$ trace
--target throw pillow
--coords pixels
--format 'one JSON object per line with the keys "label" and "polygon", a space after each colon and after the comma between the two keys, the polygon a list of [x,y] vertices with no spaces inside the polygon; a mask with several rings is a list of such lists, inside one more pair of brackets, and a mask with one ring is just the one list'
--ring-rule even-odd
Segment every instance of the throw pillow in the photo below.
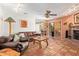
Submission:
{"label": "throw pillow", "polygon": [[16,34],[14,36],[14,42],[19,41],[20,40],[20,36]]}
{"label": "throw pillow", "polygon": [[21,37],[25,37],[24,33],[22,33],[18,35]]}

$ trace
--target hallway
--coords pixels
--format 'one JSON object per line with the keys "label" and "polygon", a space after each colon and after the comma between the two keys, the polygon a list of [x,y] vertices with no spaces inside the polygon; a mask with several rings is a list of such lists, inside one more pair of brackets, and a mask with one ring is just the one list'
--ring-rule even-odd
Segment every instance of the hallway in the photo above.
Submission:
{"label": "hallway", "polygon": [[44,47],[41,49],[39,49],[37,44],[33,45],[31,42],[29,47],[23,55],[24,56],[79,56],[79,48],[78,44],[79,46],[79,41],[75,40],[65,39],[62,40],[58,39],[49,39],[49,45],[46,49],[45,47],[45,43],[44,42],[42,46]]}

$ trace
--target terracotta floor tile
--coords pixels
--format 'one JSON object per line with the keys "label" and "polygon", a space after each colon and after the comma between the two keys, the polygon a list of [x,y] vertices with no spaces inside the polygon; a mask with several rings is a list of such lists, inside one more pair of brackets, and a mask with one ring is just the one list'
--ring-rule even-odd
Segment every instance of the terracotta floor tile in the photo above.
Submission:
{"label": "terracotta floor tile", "polygon": [[46,43],[44,42],[42,42],[42,47],[44,48],[40,49],[39,50],[39,46],[40,45],[36,44],[35,45],[31,42],[28,49],[24,52],[23,56],[79,56],[79,45],[78,47],[79,43],[79,42],[75,40],[66,39],[60,40],[60,38],[52,38],[54,39],[51,38],[47,41],[49,41],[49,43],[48,47],[46,47]]}

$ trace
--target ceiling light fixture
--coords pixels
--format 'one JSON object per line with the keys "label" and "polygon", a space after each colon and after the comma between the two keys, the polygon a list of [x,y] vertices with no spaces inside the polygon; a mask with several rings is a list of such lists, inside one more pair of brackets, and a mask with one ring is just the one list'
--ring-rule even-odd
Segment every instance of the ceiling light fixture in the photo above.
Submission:
{"label": "ceiling light fixture", "polygon": [[17,12],[15,13],[17,13],[21,5],[19,2],[16,7],[16,8],[13,9]]}

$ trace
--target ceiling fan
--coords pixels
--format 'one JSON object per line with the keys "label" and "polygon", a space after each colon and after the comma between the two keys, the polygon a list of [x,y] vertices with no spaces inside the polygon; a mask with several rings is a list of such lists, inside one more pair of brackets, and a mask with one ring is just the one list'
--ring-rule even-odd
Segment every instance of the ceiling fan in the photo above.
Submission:
{"label": "ceiling fan", "polygon": [[57,16],[57,14],[52,14],[50,10],[46,10],[45,15],[46,18],[49,18],[51,16]]}

